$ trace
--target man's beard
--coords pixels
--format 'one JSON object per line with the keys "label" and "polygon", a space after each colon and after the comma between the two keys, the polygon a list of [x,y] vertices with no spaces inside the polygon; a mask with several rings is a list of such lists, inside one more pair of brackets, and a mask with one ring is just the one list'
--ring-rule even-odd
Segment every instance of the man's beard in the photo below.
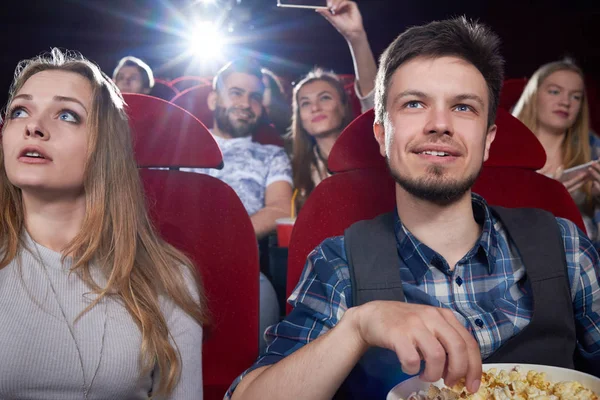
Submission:
{"label": "man's beard", "polygon": [[445,178],[444,167],[435,165],[428,167],[427,176],[419,178],[413,179],[403,176],[390,165],[389,158],[385,157],[391,173],[396,182],[406,191],[417,198],[442,206],[450,205],[458,201],[473,185],[477,179],[481,171],[481,166],[477,171],[461,180]]}
{"label": "man's beard", "polygon": [[[228,108],[217,106],[215,112],[215,121],[217,126],[220,131],[227,134],[233,138],[238,138],[250,136],[256,129],[258,124],[257,120],[243,124],[235,125],[233,124],[231,115],[234,110],[233,107]],[[254,113],[248,110],[247,112],[254,118]]]}

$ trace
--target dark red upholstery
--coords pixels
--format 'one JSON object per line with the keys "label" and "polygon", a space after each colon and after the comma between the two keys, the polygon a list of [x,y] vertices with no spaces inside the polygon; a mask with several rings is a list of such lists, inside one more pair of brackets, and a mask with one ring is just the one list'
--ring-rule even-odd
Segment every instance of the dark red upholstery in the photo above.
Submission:
{"label": "dark red upholstery", "polygon": [[173,171],[142,169],[140,172],[154,223],[164,239],[190,256],[200,270],[213,324],[204,331],[207,335],[203,348],[203,371],[204,399],[221,400],[234,379],[254,362],[258,354],[259,267],[257,246],[253,228],[245,208],[233,190],[221,181],[208,175]]}
{"label": "dark red upholstery", "polygon": [[499,107],[504,109],[510,111],[513,106],[517,103],[525,87],[528,80],[527,78],[518,78],[516,79],[508,79],[504,81],[500,97],[499,103]]}
{"label": "dark red upholstery", "polygon": [[328,166],[331,172],[335,173],[358,169],[373,168],[386,168],[386,163],[384,158],[380,155],[379,146],[373,135],[373,125],[375,117],[374,110],[371,109],[358,117],[351,122],[342,133],[334,146],[335,152],[334,156],[328,158]]}
{"label": "dark red upholstery", "polygon": [[150,93],[151,96],[157,97],[168,101],[172,99],[175,95],[179,93],[177,89],[172,87],[168,82],[159,79],[155,79],[155,83]]}
{"label": "dark red upholstery", "polygon": [[255,142],[266,145],[275,145],[280,147],[284,147],[284,142],[283,138],[279,135],[278,131],[271,125],[262,124],[254,136],[253,139]]}
{"label": "dark red upholstery", "polygon": [[[202,277],[212,322],[205,328],[205,341],[202,347],[204,398],[208,400],[221,400],[228,387],[238,375],[254,362],[258,354],[259,269],[258,252],[254,231],[249,217],[239,198],[230,186],[208,175],[175,171],[140,168],[140,175],[144,186],[151,218],[164,239],[187,254],[198,268]],[[191,167],[203,167],[220,165],[222,161],[221,152],[206,128],[188,113],[176,106],[151,97],[140,95],[126,98],[130,105],[128,111],[132,121],[137,155],[143,155],[145,164],[160,166],[180,165],[195,162]],[[187,148],[186,152],[172,152],[170,142],[178,143],[179,147]],[[173,157],[164,165],[163,148]],[[179,162],[179,155],[187,162]],[[196,154],[194,159],[188,153]],[[162,120],[169,121],[163,126]],[[148,143],[150,148],[143,149]]]}
{"label": "dark red upholstery", "polygon": [[213,112],[208,108],[207,99],[212,90],[212,85],[202,84],[204,85],[195,86],[188,88],[182,91],[170,101],[188,111],[202,122],[206,127],[211,128],[213,124]]}
{"label": "dark red upholstery", "polygon": [[210,78],[194,76],[182,76],[176,78],[169,82],[170,85],[176,89],[181,92],[192,87],[199,86],[208,85],[212,85],[212,79]]}
{"label": "dark red upholstery", "polygon": [[[374,114],[372,110],[362,115],[346,128],[332,149],[329,159],[329,167],[335,174],[321,182],[311,194],[298,215],[294,228],[289,249],[287,281],[288,296],[297,283],[309,252],[327,237],[343,234],[345,228],[358,220],[370,218],[393,209],[395,205],[395,185],[379,152],[379,147],[373,136]],[[498,131],[488,160],[484,165],[482,172],[473,189],[487,200],[489,204],[511,207],[533,207],[542,208],[574,222],[584,230],[581,214],[563,185],[536,172],[545,162],[544,150],[531,131],[504,110],[499,109],[497,119]],[[287,312],[292,310],[288,304]]]}
{"label": "dark red upholstery", "polygon": [[222,157],[218,146],[204,125],[187,111],[164,100],[149,96],[138,94],[123,94],[127,105],[133,136],[134,149],[139,167],[193,167],[220,168],[222,161]]}

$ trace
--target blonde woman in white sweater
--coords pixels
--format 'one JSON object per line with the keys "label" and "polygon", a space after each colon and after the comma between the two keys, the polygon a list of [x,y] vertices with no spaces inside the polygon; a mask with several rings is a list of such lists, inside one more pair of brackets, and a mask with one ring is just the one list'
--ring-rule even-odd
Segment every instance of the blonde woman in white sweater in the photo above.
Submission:
{"label": "blonde woman in white sweater", "polygon": [[55,49],[49,54],[24,62],[17,68],[2,129],[2,144],[0,152],[0,339],[0,399],[144,399],[149,398],[202,399],[201,345],[205,313],[202,294],[192,263],[181,253],[166,243],[153,231],[145,207],[141,185],[133,156],[128,123],[119,91],[97,66],[80,56],[63,53]]}

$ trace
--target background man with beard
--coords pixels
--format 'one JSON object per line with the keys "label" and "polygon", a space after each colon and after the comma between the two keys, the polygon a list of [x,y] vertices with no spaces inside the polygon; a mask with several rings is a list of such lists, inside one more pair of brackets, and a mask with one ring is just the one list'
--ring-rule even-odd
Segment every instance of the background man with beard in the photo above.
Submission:
{"label": "background man with beard", "polygon": [[253,142],[251,136],[257,128],[259,119],[263,111],[262,102],[264,87],[260,65],[249,59],[241,59],[226,64],[214,77],[213,90],[207,99],[209,108],[214,112],[214,123],[211,131],[223,154],[224,166],[222,170],[208,169],[181,169],[188,171],[210,174],[231,186],[240,198],[251,218],[256,235],[260,239],[275,230],[275,219],[290,216],[292,188],[291,168],[288,156],[282,148]]}
{"label": "background man with beard", "polygon": [[459,18],[411,28],[397,38],[382,55],[376,83],[374,135],[396,181],[396,210],[369,221],[357,222],[343,236],[327,239],[311,253],[297,287],[289,299],[294,308],[287,318],[266,332],[270,342],[267,352],[233,384],[228,394],[233,399],[331,399],[336,393],[342,398],[385,398],[386,391],[409,375],[421,372],[422,378],[431,382],[443,378],[448,386],[465,377],[467,388],[474,393],[480,385],[482,361],[545,364],[573,368],[576,361],[600,372],[600,288],[598,284],[599,257],[589,239],[573,223],[538,210],[492,208],[470,189],[481,169],[496,134],[495,117],[503,76],[503,65],[497,36],[484,26]]}
{"label": "background man with beard", "polygon": [[[241,200],[250,216],[257,239],[261,239],[276,229],[276,218],[289,217],[291,210],[292,182],[290,161],[283,148],[270,145],[263,145],[252,141],[252,135],[257,128],[259,119],[263,111],[262,103],[264,87],[260,65],[251,60],[241,59],[226,64],[216,75],[213,82],[213,89],[207,100],[209,108],[214,112],[214,123],[211,131],[223,154],[224,167],[220,170],[183,168],[181,170],[208,174],[221,180],[231,186]],[[259,345],[262,353],[266,345],[262,335],[268,326],[275,324],[279,318],[279,307],[275,290],[265,275],[260,273],[260,332]]]}

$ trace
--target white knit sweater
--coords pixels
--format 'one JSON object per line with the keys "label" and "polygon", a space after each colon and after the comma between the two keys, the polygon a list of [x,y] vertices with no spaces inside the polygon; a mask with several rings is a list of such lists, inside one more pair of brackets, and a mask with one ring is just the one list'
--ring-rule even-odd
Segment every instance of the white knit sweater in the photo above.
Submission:
{"label": "white knit sweater", "polygon": [[[124,306],[114,299],[105,299],[75,323],[75,319],[93,298],[89,289],[75,273],[69,274],[70,258],[63,264],[59,253],[37,245],[49,276],[44,273],[43,264],[39,262],[33,241],[27,235],[26,242],[31,251],[23,250],[21,254],[21,269],[16,259],[0,271],[0,399],[84,400],[82,369],[76,346],[57,302],[58,298],[70,324],[82,356],[86,385],[88,387],[97,368],[97,373],[88,395],[88,399],[146,399],[157,382],[157,369],[142,376],[140,372],[140,355],[141,333]],[[180,309],[163,299],[162,308],[170,330],[182,356],[182,374],[179,384],[170,399],[202,399],[202,367],[201,362],[202,328]],[[99,284],[105,282],[96,270],[94,277]],[[52,292],[47,276],[52,280],[57,296]]]}

